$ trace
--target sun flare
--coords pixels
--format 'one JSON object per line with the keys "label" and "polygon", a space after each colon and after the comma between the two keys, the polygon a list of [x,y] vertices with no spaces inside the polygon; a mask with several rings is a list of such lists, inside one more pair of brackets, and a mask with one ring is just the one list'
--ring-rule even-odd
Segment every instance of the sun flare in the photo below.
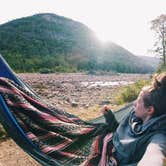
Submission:
{"label": "sun flare", "polygon": [[96,32],[96,35],[98,39],[102,42],[106,42],[111,41],[110,36],[110,34],[109,33],[101,32]]}

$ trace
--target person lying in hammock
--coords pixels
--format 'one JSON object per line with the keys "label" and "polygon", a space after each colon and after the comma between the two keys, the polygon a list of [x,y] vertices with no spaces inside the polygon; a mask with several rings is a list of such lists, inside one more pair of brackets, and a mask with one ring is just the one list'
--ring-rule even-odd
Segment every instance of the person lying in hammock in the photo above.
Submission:
{"label": "person lying in hammock", "polygon": [[[109,161],[113,165],[123,166],[128,165],[135,166],[133,165],[144,166],[148,165],[153,166],[164,166],[164,159],[166,155],[166,72],[154,77],[154,79],[151,86],[144,87],[141,91],[137,99],[134,103],[134,107],[130,114],[120,123],[113,135],[112,140],[113,147],[112,150],[112,161],[108,158],[102,163],[103,158],[101,156],[100,165],[109,165]],[[106,105],[101,111],[102,111],[105,117],[107,123],[112,126],[112,122],[116,123],[111,111]]]}
{"label": "person lying in hammock", "polygon": [[78,165],[89,166],[144,166],[148,165],[153,166],[162,166],[166,155],[166,73],[162,73],[154,78],[152,85],[143,88],[134,104],[134,106],[129,114],[118,124],[112,112],[108,107],[104,107],[101,111],[102,111],[106,120],[106,123],[97,124],[86,122],[75,116],[64,111],[49,105],[32,93],[32,94],[23,87],[19,86],[11,80],[9,80],[3,77],[0,78],[0,94],[3,98],[7,106],[29,140],[34,144],[38,151],[51,158],[51,161],[58,161],[59,165],[74,166]]}

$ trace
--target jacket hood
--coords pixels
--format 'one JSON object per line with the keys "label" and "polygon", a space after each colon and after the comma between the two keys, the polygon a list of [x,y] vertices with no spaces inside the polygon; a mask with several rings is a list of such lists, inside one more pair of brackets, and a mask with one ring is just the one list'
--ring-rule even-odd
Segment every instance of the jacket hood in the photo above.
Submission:
{"label": "jacket hood", "polygon": [[140,118],[136,117],[134,110],[133,112],[132,110],[129,116],[130,133],[131,134],[136,136],[144,133],[145,132],[150,131],[148,132],[153,132],[166,134],[166,114],[160,115],[162,116],[152,118],[150,119],[145,123],[143,123],[143,122]]}

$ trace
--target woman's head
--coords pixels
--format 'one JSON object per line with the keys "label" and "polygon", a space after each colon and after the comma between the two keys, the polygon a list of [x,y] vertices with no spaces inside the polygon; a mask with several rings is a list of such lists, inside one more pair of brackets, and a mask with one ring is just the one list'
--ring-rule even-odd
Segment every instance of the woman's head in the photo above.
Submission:
{"label": "woman's head", "polygon": [[[148,86],[149,87],[144,87],[139,95],[135,105],[137,105],[136,108],[136,114],[141,118],[144,120],[145,117],[143,116],[148,116],[149,114],[148,120],[150,117],[154,117],[159,116],[166,113],[166,73],[161,73],[163,74],[155,75],[152,82],[152,85]],[[141,107],[144,114],[142,115],[139,107]],[[140,104],[140,103],[143,102],[142,105],[143,103],[142,108]]]}

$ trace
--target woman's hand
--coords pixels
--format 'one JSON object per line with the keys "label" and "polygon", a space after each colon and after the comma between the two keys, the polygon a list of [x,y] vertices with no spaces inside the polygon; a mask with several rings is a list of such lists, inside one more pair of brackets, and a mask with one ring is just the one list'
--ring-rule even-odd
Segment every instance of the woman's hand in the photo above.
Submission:
{"label": "woman's hand", "polygon": [[106,105],[104,107],[100,109],[100,112],[104,115],[108,113],[111,109]]}

